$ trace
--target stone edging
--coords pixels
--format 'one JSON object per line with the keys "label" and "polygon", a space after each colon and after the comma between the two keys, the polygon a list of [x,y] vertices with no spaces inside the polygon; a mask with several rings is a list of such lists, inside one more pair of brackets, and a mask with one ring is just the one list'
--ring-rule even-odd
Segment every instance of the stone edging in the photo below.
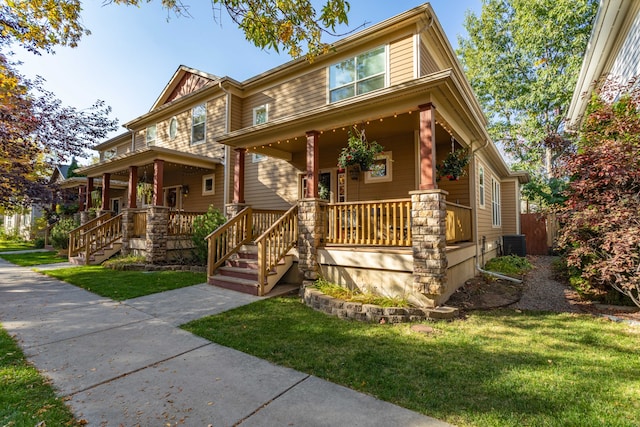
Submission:
{"label": "stone edging", "polygon": [[309,287],[304,287],[302,296],[306,305],[316,310],[345,319],[349,319],[377,323],[396,323],[417,322],[429,319],[450,319],[455,317],[458,313],[458,309],[446,306],[433,308],[399,307],[383,307],[372,304],[366,304],[355,302],[349,302],[326,295],[315,288]]}

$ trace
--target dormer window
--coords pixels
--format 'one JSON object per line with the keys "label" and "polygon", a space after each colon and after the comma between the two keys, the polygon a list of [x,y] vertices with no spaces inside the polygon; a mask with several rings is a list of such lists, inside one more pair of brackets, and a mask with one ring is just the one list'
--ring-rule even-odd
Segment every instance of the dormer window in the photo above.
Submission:
{"label": "dormer window", "polygon": [[386,86],[387,64],[386,46],[382,46],[377,48],[330,66],[329,71],[329,100],[331,103],[359,95],[382,88]]}
{"label": "dormer window", "polygon": [[155,124],[146,128],[146,144],[147,146],[151,146],[155,144],[156,138],[157,132],[156,134],[157,127]]}

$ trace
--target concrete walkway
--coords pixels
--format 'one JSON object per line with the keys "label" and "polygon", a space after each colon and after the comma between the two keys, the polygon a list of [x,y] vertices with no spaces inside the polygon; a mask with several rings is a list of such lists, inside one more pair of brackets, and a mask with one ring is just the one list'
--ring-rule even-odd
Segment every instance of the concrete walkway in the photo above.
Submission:
{"label": "concrete walkway", "polygon": [[210,342],[176,327],[185,322],[252,302],[259,298],[210,286],[204,284],[120,302],[115,302],[0,259],[0,321],[5,329],[16,338],[29,360],[42,372],[50,378],[61,396],[65,396],[78,419],[85,419],[89,426],[335,426],[449,426],[447,424],[301,372],[278,366],[238,351]]}

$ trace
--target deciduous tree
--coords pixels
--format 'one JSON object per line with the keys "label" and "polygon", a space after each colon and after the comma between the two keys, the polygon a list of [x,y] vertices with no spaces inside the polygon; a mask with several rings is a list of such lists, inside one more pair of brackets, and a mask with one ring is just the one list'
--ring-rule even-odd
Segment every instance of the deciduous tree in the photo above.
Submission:
{"label": "deciduous tree", "polygon": [[515,168],[527,170],[538,178],[532,185],[533,194],[539,189],[549,192],[550,187],[542,181],[553,176],[554,159],[567,148],[568,141],[561,136],[565,114],[569,105],[597,7],[597,0],[484,0],[480,16],[468,12],[464,24],[469,36],[459,38],[458,54],[472,86],[490,122],[489,131],[493,139],[500,142],[508,153],[515,159]]}

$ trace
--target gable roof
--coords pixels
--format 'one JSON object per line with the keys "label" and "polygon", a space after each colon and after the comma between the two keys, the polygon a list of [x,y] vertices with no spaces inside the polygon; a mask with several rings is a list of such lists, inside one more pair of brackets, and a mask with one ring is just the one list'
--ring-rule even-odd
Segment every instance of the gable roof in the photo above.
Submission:
{"label": "gable roof", "polygon": [[206,86],[212,85],[219,80],[219,77],[199,70],[182,65],[180,65],[172,77],[150,109],[151,112],[164,104],[171,102],[200,89]]}

